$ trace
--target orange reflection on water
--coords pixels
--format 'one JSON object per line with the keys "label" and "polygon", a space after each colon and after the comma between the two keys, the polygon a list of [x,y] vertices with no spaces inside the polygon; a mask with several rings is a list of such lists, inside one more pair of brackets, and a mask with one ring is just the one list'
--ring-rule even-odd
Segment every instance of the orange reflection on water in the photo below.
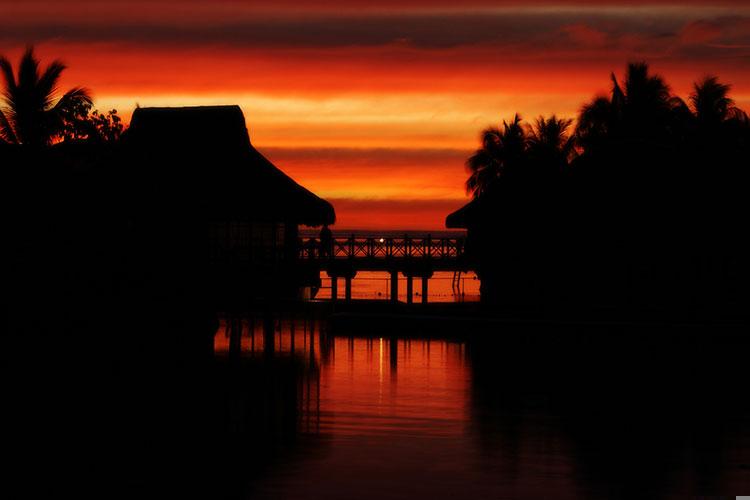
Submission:
{"label": "orange reflection on water", "polygon": [[230,351],[231,330],[241,331],[240,348],[243,357],[264,359],[297,358],[305,368],[301,373],[299,401],[301,432],[311,431],[337,437],[364,435],[371,436],[395,435],[406,436],[456,436],[464,433],[468,415],[470,374],[466,361],[465,345],[439,340],[334,337],[326,334],[324,322],[305,319],[246,319],[223,320],[215,338],[215,350],[220,355]]}
{"label": "orange reflection on water", "polygon": [[453,435],[461,433],[465,425],[469,376],[464,361],[464,346],[440,341],[416,340],[337,338],[334,342],[334,354],[329,364],[321,369],[321,430],[337,435],[366,434]]}
{"label": "orange reflection on water", "polygon": [[[464,273],[456,280],[453,272],[443,271],[436,271],[428,281],[428,302],[474,302],[479,301],[480,291],[479,292],[480,282],[474,272]],[[352,299],[378,299],[387,300],[390,295],[390,274],[382,271],[359,271],[352,281]],[[316,295],[316,299],[329,299],[331,295],[331,278],[323,271],[321,275],[322,287]],[[399,275],[399,301],[406,301],[407,284],[405,276]],[[415,303],[421,301],[421,278],[415,278],[413,282],[414,299]],[[338,287],[338,297],[344,297],[344,280],[339,278]]]}

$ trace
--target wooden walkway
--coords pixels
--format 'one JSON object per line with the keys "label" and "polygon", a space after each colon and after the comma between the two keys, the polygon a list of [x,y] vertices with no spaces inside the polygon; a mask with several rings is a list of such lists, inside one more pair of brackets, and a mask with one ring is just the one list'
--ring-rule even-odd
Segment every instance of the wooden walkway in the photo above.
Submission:
{"label": "wooden walkway", "polygon": [[422,301],[427,302],[428,282],[435,271],[451,271],[458,277],[469,269],[465,254],[465,239],[456,237],[444,238],[433,238],[428,235],[424,238],[400,237],[359,237],[352,235],[348,237],[335,237],[327,247],[314,238],[304,239],[300,252],[300,259],[304,261],[315,261],[331,278],[331,292],[332,300],[337,300],[338,278],[344,278],[346,300],[351,300],[351,281],[359,271],[385,271],[391,274],[391,301],[398,301],[398,278],[399,273],[405,277],[407,286],[407,303],[413,302],[413,278],[420,278],[422,282]]}

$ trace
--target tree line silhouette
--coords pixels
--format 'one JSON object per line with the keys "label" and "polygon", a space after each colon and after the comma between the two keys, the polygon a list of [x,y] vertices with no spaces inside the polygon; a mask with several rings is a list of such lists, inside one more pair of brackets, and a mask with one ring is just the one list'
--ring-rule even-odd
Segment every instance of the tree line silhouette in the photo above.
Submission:
{"label": "tree line silhouette", "polygon": [[468,250],[482,281],[482,300],[520,311],[578,311],[607,310],[630,315],[661,313],[714,317],[718,314],[740,314],[747,302],[748,256],[744,235],[746,225],[750,119],[730,98],[730,87],[712,75],[695,84],[687,102],[674,95],[663,78],[650,72],[646,63],[629,64],[622,84],[613,73],[610,95],[596,97],[582,107],[576,123],[553,115],[526,126],[518,115],[498,127],[488,128],[481,133],[481,146],[467,161],[469,176],[465,187],[474,196],[465,220],[469,230]]}
{"label": "tree line silhouette", "polygon": [[[583,106],[576,122],[555,116],[540,117],[528,126],[517,113],[510,122],[482,131],[481,146],[466,162],[470,174],[465,187],[474,196],[465,220],[470,232],[466,249],[482,281],[482,300],[518,311],[549,311],[612,310],[621,312],[678,311],[703,316],[721,311],[732,314],[742,311],[747,301],[748,253],[743,232],[747,211],[747,160],[750,149],[750,119],[730,98],[731,87],[712,75],[697,83],[687,101],[675,96],[663,78],[651,73],[646,63],[630,64],[621,83],[613,73],[609,95],[597,96]],[[0,113],[0,148],[14,144],[32,148],[60,142],[115,145],[95,152],[107,162],[119,163],[117,144],[124,127],[115,109],[107,113],[94,112],[90,91],[75,86],[57,98],[57,85],[66,65],[56,60],[42,70],[31,46],[22,55],[16,72],[6,58],[0,56],[0,69],[5,85]],[[33,159],[6,148],[0,158],[11,164],[31,163],[45,171],[55,168],[54,162],[79,162],[86,156],[70,149],[47,153],[42,147]],[[26,205],[28,213],[41,213],[64,194],[55,192],[59,171],[40,184],[37,173],[12,170],[35,186],[36,206]],[[60,178],[92,193],[97,186],[84,186],[81,179]],[[17,217],[14,224],[20,227],[29,226]],[[102,180],[98,177],[84,180],[93,184]],[[42,188],[50,190],[46,197],[40,196]],[[110,205],[115,198],[104,195]],[[112,214],[123,210],[112,206]]]}
{"label": "tree line silhouette", "polygon": [[4,90],[2,94],[4,106],[0,107],[0,143],[21,144],[32,146],[44,146],[59,141],[68,140],[114,141],[118,139],[123,131],[123,124],[116,110],[103,113],[93,109],[93,101],[90,91],[83,87],[75,87],[67,91],[57,99],[57,85],[66,66],[59,60],[52,61],[44,70],[40,70],[40,61],[35,57],[33,47],[28,47],[22,56],[15,74],[9,59],[0,56],[0,68],[4,81]]}

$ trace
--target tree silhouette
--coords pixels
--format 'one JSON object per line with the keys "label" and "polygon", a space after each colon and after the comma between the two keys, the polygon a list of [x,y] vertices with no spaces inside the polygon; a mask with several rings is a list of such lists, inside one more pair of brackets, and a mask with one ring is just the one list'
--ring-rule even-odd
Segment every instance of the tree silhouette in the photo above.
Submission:
{"label": "tree silhouette", "polygon": [[720,82],[716,76],[709,76],[694,85],[694,89],[689,98],[690,107],[693,114],[695,124],[694,129],[695,135],[694,140],[703,143],[709,142],[713,147],[718,148],[736,147],[740,143],[747,140],[748,132],[750,132],[750,120],[745,112],[735,106],[734,101],[728,96],[732,86]]}
{"label": "tree silhouette", "polygon": [[553,177],[562,174],[575,154],[575,138],[568,132],[572,124],[572,119],[562,119],[553,115],[548,118],[540,116],[534,125],[528,129],[527,137],[529,164],[530,168],[537,171],[537,174],[547,177]]}
{"label": "tree silhouette", "polygon": [[467,160],[466,165],[470,175],[466,182],[466,190],[476,198],[486,191],[502,175],[506,175],[516,168],[524,156],[526,145],[526,138],[525,131],[521,123],[521,118],[517,113],[509,124],[503,120],[503,129],[492,127],[485,129],[481,135],[482,146]]}
{"label": "tree silhouette", "polygon": [[617,144],[638,142],[642,143],[663,144],[670,142],[679,129],[677,117],[684,116],[685,104],[681,99],[672,96],[669,87],[660,76],[651,74],[647,63],[630,63],[627,68],[624,86],[620,85],[615,75],[611,74],[612,88],[609,97],[599,96],[583,106],[580,114],[576,131],[578,143],[581,147],[591,152]]}
{"label": "tree silhouette", "polygon": [[720,82],[716,76],[708,76],[702,82],[694,84],[694,90],[689,99],[698,122],[709,126],[718,124],[726,120],[732,115],[736,114],[739,110],[734,107],[734,102],[729,96],[731,86]]}
{"label": "tree silhouette", "polygon": [[750,118],[729,98],[730,87],[712,75],[697,83],[686,101],[672,94],[664,79],[652,73],[646,63],[629,64],[621,81],[612,73],[610,93],[595,97],[582,107],[573,136],[571,120],[540,116],[532,126],[520,126],[520,119],[483,131],[481,148],[466,162],[471,175],[465,186],[475,199],[463,213],[473,246],[472,258],[481,281],[482,300],[520,311],[547,307],[551,310],[614,311],[647,314],[660,309],[674,313],[708,315],[731,306],[737,312],[748,299],[745,285],[750,269],[746,256],[750,250],[741,231],[750,208],[745,191],[748,184],[747,159],[750,155]]}
{"label": "tree silhouette", "polygon": [[4,78],[5,87],[3,93],[4,107],[0,108],[0,136],[5,142],[38,146],[50,144],[62,131],[65,113],[72,114],[74,108],[83,104],[90,106],[92,102],[89,92],[85,88],[77,87],[69,90],[56,100],[56,90],[60,77],[66,66],[57,59],[40,72],[39,61],[34,55],[34,47],[29,47],[20,59],[16,77],[10,62],[4,57],[0,57],[0,71]]}
{"label": "tree silhouette", "polygon": [[92,105],[80,101],[62,112],[62,128],[59,134],[63,141],[77,141],[86,140],[92,142],[110,142],[117,141],[125,130],[122,120],[115,109],[111,110],[106,113],[95,110],[91,111]]}

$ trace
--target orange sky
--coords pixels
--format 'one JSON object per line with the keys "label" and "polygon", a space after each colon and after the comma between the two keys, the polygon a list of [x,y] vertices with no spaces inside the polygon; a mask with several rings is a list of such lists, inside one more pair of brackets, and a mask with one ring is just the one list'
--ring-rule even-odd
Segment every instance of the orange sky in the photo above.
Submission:
{"label": "orange sky", "polygon": [[457,10],[449,1],[285,0],[273,2],[177,0],[158,1],[28,0],[23,2],[0,0],[0,52],[15,60],[27,43],[35,43],[44,62],[58,56],[69,65],[63,85],[85,85],[93,90],[99,109],[116,107],[127,119],[135,105],[239,104],[245,113],[253,144],[296,180],[335,204],[340,227],[442,228],[445,215],[465,202],[463,160],[477,144],[479,130],[519,112],[528,119],[551,113],[572,117],[586,99],[607,89],[609,71],[621,72],[627,60],[647,60],[684,97],[695,79],[712,72],[734,85],[734,97],[740,105],[750,110],[750,7],[747,1],[683,1],[673,5],[642,1],[599,2],[580,0],[533,2],[479,0]]}

